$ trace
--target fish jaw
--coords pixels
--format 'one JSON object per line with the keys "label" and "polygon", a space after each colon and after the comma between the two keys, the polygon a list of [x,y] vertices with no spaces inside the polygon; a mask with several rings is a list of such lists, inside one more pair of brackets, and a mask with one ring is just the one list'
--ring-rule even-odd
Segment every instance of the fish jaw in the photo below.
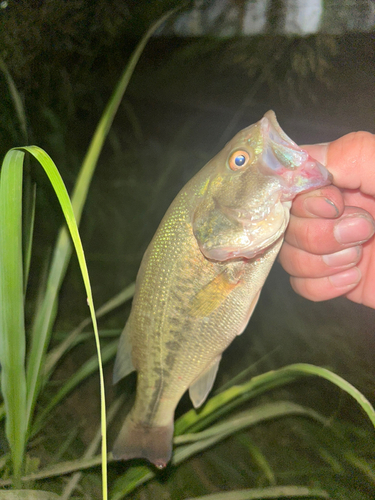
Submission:
{"label": "fish jaw", "polygon": [[286,201],[293,200],[297,194],[305,192],[331,184],[333,180],[333,176],[326,168],[297,145],[293,140],[289,138],[281,128],[276,119],[274,112],[269,110],[260,121],[261,133],[264,139],[264,150],[262,156],[262,162],[260,168],[265,174],[277,175],[280,177],[281,197],[281,201]]}

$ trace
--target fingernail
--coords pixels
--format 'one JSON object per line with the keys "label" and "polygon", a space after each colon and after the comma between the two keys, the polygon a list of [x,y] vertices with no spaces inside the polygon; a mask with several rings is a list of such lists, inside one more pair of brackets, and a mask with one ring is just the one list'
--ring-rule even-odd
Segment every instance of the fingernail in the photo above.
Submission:
{"label": "fingernail", "polygon": [[361,272],[356,266],[347,270],[337,274],[330,276],[329,279],[332,285],[338,288],[346,287],[357,284],[361,278]]}
{"label": "fingernail", "polygon": [[366,241],[374,234],[375,230],[374,222],[365,216],[360,216],[356,214],[352,216],[348,215],[334,226],[334,235],[337,241],[341,244],[356,243],[360,243]]}
{"label": "fingernail", "polygon": [[335,267],[346,266],[352,264],[354,264],[358,262],[361,256],[362,250],[362,246],[356,246],[347,248],[337,252],[330,254],[321,256],[324,263],[331,267]]}
{"label": "fingernail", "polygon": [[304,208],[311,214],[319,217],[332,218],[338,217],[339,213],[338,209],[332,201],[324,197],[311,196],[311,197],[305,199],[304,204]]}

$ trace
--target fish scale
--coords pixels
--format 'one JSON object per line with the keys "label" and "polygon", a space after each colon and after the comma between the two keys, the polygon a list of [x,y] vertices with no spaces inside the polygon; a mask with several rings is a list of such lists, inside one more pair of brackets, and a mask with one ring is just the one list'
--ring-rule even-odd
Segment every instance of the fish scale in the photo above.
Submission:
{"label": "fish scale", "polygon": [[126,418],[113,449],[115,459],[145,458],[161,469],[171,459],[174,411],[187,388],[195,408],[203,403],[212,387],[223,351],[245,328],[255,307],[264,282],[278,254],[289,219],[291,201],[297,193],[330,184],[331,178],[327,170],[287,137],[278,124],[274,112],[268,112],[259,122],[241,131],[204,167],[188,182],[169,207],[144,256],[137,276],[135,293],[129,318],[121,337],[114,370],[114,382],[136,369],[137,373],[137,387],[135,403]]}

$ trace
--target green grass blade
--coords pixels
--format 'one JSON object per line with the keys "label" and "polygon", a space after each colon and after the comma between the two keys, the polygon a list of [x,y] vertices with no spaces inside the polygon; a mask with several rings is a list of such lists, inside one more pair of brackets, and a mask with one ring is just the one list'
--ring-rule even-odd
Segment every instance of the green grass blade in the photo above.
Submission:
{"label": "green grass blade", "polygon": [[266,404],[246,411],[236,416],[201,432],[176,437],[173,443],[178,444],[191,441],[191,443],[185,446],[178,447],[174,452],[172,463],[176,465],[182,462],[191,456],[208,448],[234,434],[244,429],[272,419],[280,418],[291,415],[298,415],[313,418],[324,425],[327,421],[317,413],[312,410],[290,402],[282,402]]}
{"label": "green grass blade", "polygon": [[[44,370],[44,380],[48,380],[56,365],[64,354],[72,347],[76,344],[78,337],[86,326],[88,326],[91,322],[91,318],[89,317],[83,320],[64,340],[48,353],[45,361]],[[132,283],[118,294],[101,306],[96,312],[97,319],[112,311],[124,303],[132,297],[134,293],[135,285],[136,284]]]}
{"label": "green grass blade", "polygon": [[[83,458],[79,458],[75,460],[65,461],[45,468],[39,471],[28,474],[21,478],[22,482],[28,482],[60,476],[91,468],[100,465],[102,461],[101,455],[85,459]],[[15,482],[10,478],[8,479],[0,480],[0,487],[5,487],[10,486]],[[112,455],[109,453],[107,460],[109,462],[113,461]]]}
{"label": "green grass blade", "polygon": [[0,69],[3,73],[5,77],[8,87],[9,91],[16,113],[20,126],[24,142],[26,143],[28,142],[27,123],[26,116],[24,108],[21,97],[19,93],[12,77],[5,63],[0,56]]}
{"label": "green grass blade", "polygon": [[[62,493],[62,500],[68,500],[73,492],[76,488],[82,476],[82,472],[76,472],[71,478],[68,483],[65,487]],[[99,428],[96,434],[88,447],[85,452],[82,458],[84,460],[91,459],[94,455],[100,443],[101,437],[101,429]],[[107,420],[108,426],[110,425],[113,419],[116,415],[122,403],[125,398],[120,398],[111,405],[108,411]]]}
{"label": "green grass blade", "polygon": [[207,426],[219,418],[225,415],[246,401],[266,392],[291,382],[298,378],[298,373],[286,373],[282,370],[271,371],[261,375],[254,377],[249,381],[243,384],[234,386],[218,394],[210,399],[198,413],[193,409],[186,413],[175,422],[175,436],[186,433],[187,431],[194,432]]}
{"label": "green grass blade", "polygon": [[[33,425],[31,436],[32,437],[44,426],[53,409],[60,403],[62,399],[78,385],[88,377],[98,370],[98,360],[97,356],[93,356],[82,365],[65,383],[56,393],[49,402],[37,416]],[[117,341],[112,342],[103,348],[101,353],[102,357],[102,363],[104,364],[113,358],[116,352],[118,343]]]}
{"label": "green grass blade", "polygon": [[265,455],[262,451],[250,438],[248,434],[243,433],[237,436],[237,441],[247,448],[249,455],[254,463],[260,470],[270,486],[275,486],[277,483],[275,474],[270,463],[267,459]]}
{"label": "green grass blade", "polygon": [[25,353],[26,346],[25,339],[23,279],[22,242],[22,182],[24,153],[20,151],[9,151],[5,157],[2,167],[0,183],[0,352],[1,374],[1,389],[5,407],[6,419],[6,433],[11,452],[15,478],[19,478],[22,468],[27,429],[26,408]]}
{"label": "green grass blade", "polygon": [[333,383],[353,397],[361,406],[375,427],[375,412],[369,401],[353,386],[342,378],[327,369],[308,364],[293,364],[274,371],[271,371],[253,378],[248,382],[241,385],[231,387],[225,391],[218,394],[210,399],[199,413],[192,409],[184,415],[176,422],[175,429],[175,434],[178,435],[186,432],[187,429],[196,430],[207,425],[236,407],[243,402],[260,394],[293,381],[302,376],[309,376],[313,375],[321,377]]}
{"label": "green grass blade", "polygon": [[312,418],[326,426],[327,420],[318,413],[313,410],[291,402],[285,401],[278,402],[265,404],[242,412],[232,418],[228,419],[221,423],[214,425],[203,431],[190,434],[185,434],[181,436],[176,436],[174,440],[175,445],[206,440],[207,438],[215,437],[219,440],[224,439],[230,435],[243,429],[271,419],[279,418],[290,415],[298,415]]}
{"label": "green grass blade", "polygon": [[282,499],[302,498],[325,499],[329,499],[331,498],[326,491],[316,488],[312,488],[297,486],[276,486],[274,487],[258,488],[210,494],[198,497],[190,497],[185,500],[251,500]]}
{"label": "green grass blade", "polygon": [[[313,410],[301,406],[294,403],[282,402],[266,404],[243,412],[230,419],[209,428],[201,432],[174,437],[174,444],[178,446],[174,451],[172,460],[172,464],[176,466],[192,456],[205,450],[237,432],[265,421],[292,415],[298,415],[315,419],[325,425],[326,420]],[[154,473],[147,466],[130,469],[116,481],[110,500],[120,500],[141,484],[154,477]]]}
{"label": "green grass blade", "polygon": [[107,454],[106,431],[105,399],[104,382],[100,344],[90,282],[86,263],[83,249],[72,205],[64,183],[54,163],[45,151],[35,146],[21,148],[34,156],[39,162],[44,169],[52,185],[61,206],[76,252],[87,296],[87,300],[90,311],[93,324],[98,358],[101,395],[101,403],[102,441],[102,454],[103,460],[102,464],[103,484],[103,500],[107,500],[107,473],[106,458]]}
{"label": "green grass blade", "polygon": [[36,184],[31,182],[30,177],[25,184],[26,193],[24,198],[24,212],[23,235],[23,242],[24,254],[23,258],[24,266],[24,294],[26,295],[32,252],[32,243],[35,219],[36,197]]}
{"label": "green grass blade", "polygon": [[[186,439],[190,440],[191,436],[181,435],[188,431],[193,432],[201,438],[206,439],[190,444],[190,449],[186,447],[177,448],[174,453],[173,463],[178,464],[190,456],[214,444],[220,440],[220,434],[214,433],[210,435],[211,428],[198,434],[196,431],[207,426],[244,402],[263,393],[291,382],[303,376],[314,375],[322,377],[330,381],[353,396],[359,403],[373,422],[374,411],[371,405],[360,392],[342,378],[326,369],[307,364],[295,364],[260,375],[241,385],[232,387],[211,398],[200,411],[190,410],[176,421],[175,428],[175,444],[181,443]],[[138,466],[130,469],[116,481],[111,500],[120,500],[128,493],[154,476],[147,467]]]}
{"label": "green grass blade", "polygon": [[372,405],[362,393],[351,384],[338,375],[327,369],[309,364],[301,363],[290,365],[284,368],[284,372],[294,373],[300,375],[314,375],[326,379],[350,395],[361,407],[375,427],[375,411]]}
{"label": "green grass blade", "polygon": [[0,492],[0,500],[58,500],[61,498],[57,494],[50,492],[34,490],[14,490],[12,491],[4,491]]}

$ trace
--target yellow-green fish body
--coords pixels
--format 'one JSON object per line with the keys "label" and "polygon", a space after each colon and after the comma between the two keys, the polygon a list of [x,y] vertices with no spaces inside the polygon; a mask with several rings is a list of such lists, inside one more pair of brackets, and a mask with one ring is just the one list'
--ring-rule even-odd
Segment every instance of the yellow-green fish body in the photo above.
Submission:
{"label": "yellow-green fish body", "polygon": [[205,400],[213,384],[222,353],[235,337],[245,329],[258,299],[262,286],[278,254],[289,219],[290,200],[300,192],[330,183],[330,173],[289,139],[279,127],[273,112],[268,112],[260,122],[241,131],[200,171],[190,180],[177,196],[166,213],[143,258],[136,282],[136,289],[131,312],[120,341],[114,372],[115,382],[135,369],[137,373],[137,391],[135,403],[127,418],[114,446],[113,455],[117,459],[146,458],[160,468],[164,467],[171,457],[174,411],[181,397],[188,388],[194,406],[199,407]]}

